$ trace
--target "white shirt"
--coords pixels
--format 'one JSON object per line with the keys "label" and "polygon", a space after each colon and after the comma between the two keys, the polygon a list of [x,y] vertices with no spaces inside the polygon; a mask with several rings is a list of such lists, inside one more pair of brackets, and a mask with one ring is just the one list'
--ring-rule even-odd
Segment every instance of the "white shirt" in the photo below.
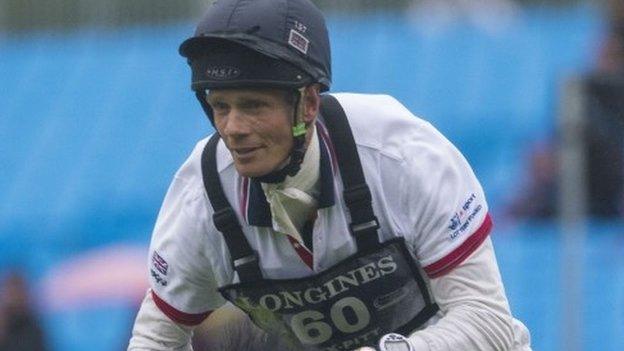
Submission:
{"label": "white shirt", "polygon": [[[392,97],[381,95],[335,94],[346,113],[353,132],[366,180],[371,190],[373,207],[380,224],[380,241],[402,236],[426,275],[426,279],[442,311],[432,324],[456,323],[459,329],[466,328],[477,335],[458,338],[463,342],[479,339],[489,328],[475,328],[465,314],[472,309],[462,301],[444,302],[446,289],[452,297],[458,285],[467,283],[461,279],[447,283],[441,278],[466,261],[477,249],[485,247],[487,259],[476,267],[477,274],[469,278],[471,284],[478,287],[481,279],[497,289],[476,293],[479,299],[492,301],[494,313],[485,319],[485,323],[503,324],[502,329],[513,331],[503,336],[503,346],[522,339],[514,350],[528,349],[528,333],[521,323],[511,318],[492,250],[487,250],[488,236],[492,225],[483,191],[472,170],[460,152],[429,123],[414,116]],[[216,291],[217,287],[236,282],[237,278],[231,267],[227,245],[211,221],[212,210],[203,186],[200,160],[206,139],[198,143],[191,155],[177,173],[169,189],[154,230],[150,252],[150,267],[153,296],[156,305],[171,319],[185,325],[197,325],[211,311],[225,303]],[[321,179],[318,216],[312,233],[313,253],[291,236],[278,234],[273,231],[270,212],[261,185],[237,175],[228,151],[221,142],[216,152],[218,169],[226,196],[237,214],[249,243],[258,254],[264,278],[282,279],[308,276],[327,269],[355,252],[355,242],[348,230],[349,216],[342,198],[342,185],[331,141],[321,118],[316,125],[321,154],[320,169]],[[437,340],[445,334],[433,326],[413,335],[414,343],[426,343],[430,349],[446,350]],[[436,278],[443,282],[436,287]]]}

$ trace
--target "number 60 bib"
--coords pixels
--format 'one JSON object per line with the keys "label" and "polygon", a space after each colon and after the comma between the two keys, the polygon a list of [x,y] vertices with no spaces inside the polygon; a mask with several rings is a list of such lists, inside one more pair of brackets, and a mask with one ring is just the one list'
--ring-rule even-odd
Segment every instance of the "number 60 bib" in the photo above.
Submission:
{"label": "number 60 bib", "polygon": [[223,296],[248,314],[256,325],[286,343],[294,350],[350,350],[358,347],[374,345],[382,335],[392,332],[406,334],[418,328],[437,312],[437,307],[431,300],[421,275],[408,252],[403,238],[397,238],[381,244],[372,252],[360,252],[316,275],[299,279],[277,280],[262,280],[258,282],[229,285],[218,289]]}

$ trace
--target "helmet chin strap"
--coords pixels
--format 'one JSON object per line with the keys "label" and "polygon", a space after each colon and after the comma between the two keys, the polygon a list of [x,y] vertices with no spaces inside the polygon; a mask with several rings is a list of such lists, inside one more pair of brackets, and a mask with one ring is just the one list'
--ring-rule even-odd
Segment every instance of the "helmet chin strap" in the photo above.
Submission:
{"label": "helmet chin strap", "polygon": [[305,87],[297,90],[293,119],[293,125],[292,129],[293,135],[293,147],[290,153],[288,163],[282,168],[272,171],[267,174],[257,177],[253,177],[253,179],[263,183],[279,183],[284,181],[287,176],[294,176],[300,171],[306,150],[305,139],[306,137],[307,127],[305,123],[299,121],[298,114],[304,109],[300,109],[300,104],[304,101],[303,96],[305,93]]}

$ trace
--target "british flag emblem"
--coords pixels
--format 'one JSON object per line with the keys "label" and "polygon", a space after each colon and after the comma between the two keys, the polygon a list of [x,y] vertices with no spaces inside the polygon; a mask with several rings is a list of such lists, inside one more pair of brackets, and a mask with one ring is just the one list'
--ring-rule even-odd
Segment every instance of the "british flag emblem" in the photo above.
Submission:
{"label": "british flag emblem", "polygon": [[165,259],[164,259],[155,251],[152,256],[152,263],[155,269],[157,269],[161,274],[166,275],[167,275],[168,268],[168,264]]}
{"label": "british flag emblem", "polygon": [[300,33],[293,29],[292,28],[289,35],[288,44],[304,54],[307,54],[309,46],[309,40],[304,36]]}

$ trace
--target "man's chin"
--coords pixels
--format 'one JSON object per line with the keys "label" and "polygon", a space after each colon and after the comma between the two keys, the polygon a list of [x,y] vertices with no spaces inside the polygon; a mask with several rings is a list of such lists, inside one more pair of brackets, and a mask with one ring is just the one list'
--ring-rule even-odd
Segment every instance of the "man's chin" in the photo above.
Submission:
{"label": "man's chin", "polygon": [[243,177],[258,178],[267,175],[276,170],[283,168],[287,164],[288,160],[284,161],[277,165],[273,163],[269,164],[265,162],[256,162],[254,159],[254,162],[241,162],[241,160],[234,159],[234,164],[238,174]]}
{"label": "man's chin", "polygon": [[269,173],[270,173],[270,171],[264,170],[260,170],[242,165],[241,165],[236,164],[235,167],[237,171],[238,174],[243,177],[255,178],[260,177]]}

